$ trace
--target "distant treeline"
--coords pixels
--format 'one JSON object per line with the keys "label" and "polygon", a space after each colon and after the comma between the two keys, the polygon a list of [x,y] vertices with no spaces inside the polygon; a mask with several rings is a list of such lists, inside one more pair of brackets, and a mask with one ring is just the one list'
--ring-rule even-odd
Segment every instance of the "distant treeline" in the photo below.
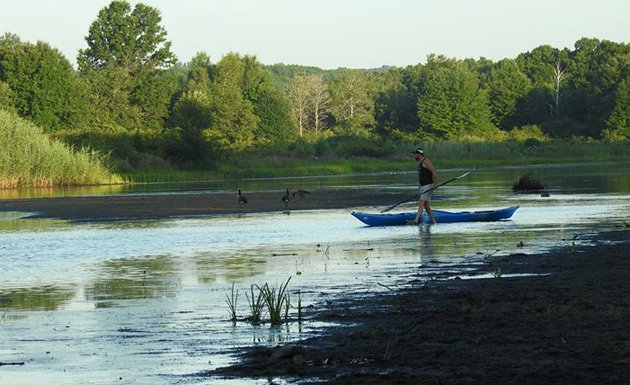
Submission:
{"label": "distant treeline", "polygon": [[369,143],[367,150],[382,142],[543,140],[573,138],[630,140],[630,44],[587,38],[576,41],[573,49],[559,49],[544,45],[510,59],[494,62],[487,59],[459,59],[430,55],[425,63],[403,68],[390,67],[368,70],[344,69],[329,70],[286,64],[262,65],[255,57],[229,53],[215,63],[202,51],[184,65],[173,54],[158,9],[139,3],[133,7],[125,1],[114,1],[100,11],[86,35],[87,48],[78,51],[77,69],[56,49],[44,42],[29,43],[10,33],[0,37],[0,109],[11,111],[43,128],[44,132],[75,146],[87,147],[111,154],[123,169],[172,167],[206,168],[244,151],[291,153],[336,138],[345,138],[350,143]]}

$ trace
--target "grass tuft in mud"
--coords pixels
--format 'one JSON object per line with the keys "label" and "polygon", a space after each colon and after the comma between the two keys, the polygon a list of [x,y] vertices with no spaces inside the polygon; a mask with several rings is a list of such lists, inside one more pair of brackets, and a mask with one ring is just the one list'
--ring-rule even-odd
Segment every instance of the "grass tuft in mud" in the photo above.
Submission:
{"label": "grass tuft in mud", "polygon": [[[263,312],[265,308],[269,317],[268,321],[273,325],[278,325],[288,322],[290,309],[296,307],[291,304],[291,297],[288,288],[291,278],[290,276],[286,281],[282,282],[276,287],[272,287],[267,283],[261,285],[251,285],[249,294],[245,293],[248,303],[249,311],[249,315],[241,320],[248,321],[255,325],[263,322]],[[231,321],[238,321],[237,313],[238,291],[232,283],[231,292],[226,295],[226,301]],[[298,301],[297,305],[298,321],[302,321],[302,303],[301,294],[298,290]]]}
{"label": "grass tuft in mud", "polygon": [[228,306],[229,315],[231,321],[236,321],[237,319],[237,313],[238,293],[239,295],[238,290],[235,290],[235,285],[233,281],[231,288],[231,291],[230,295],[226,294],[226,302]]}
{"label": "grass tuft in mud", "polygon": [[254,290],[255,285],[251,285],[250,288],[251,297],[246,293],[247,298],[250,312],[248,319],[254,324],[261,322],[262,316],[262,312],[264,308],[264,302],[265,304],[263,293],[259,290],[256,294]]}
{"label": "grass tuft in mud", "polygon": [[266,282],[262,287],[258,287],[264,299],[270,319],[271,325],[278,325],[283,323],[283,310],[284,312],[284,320],[286,321],[288,317],[288,309],[290,305],[290,297],[287,288],[291,278],[289,277],[286,282],[280,283],[279,287],[270,287]]}

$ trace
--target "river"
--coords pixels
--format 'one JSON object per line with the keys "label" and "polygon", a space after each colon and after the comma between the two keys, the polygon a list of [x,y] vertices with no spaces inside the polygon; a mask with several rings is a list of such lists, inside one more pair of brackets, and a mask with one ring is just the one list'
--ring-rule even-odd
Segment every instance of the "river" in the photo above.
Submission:
{"label": "river", "polygon": [[[476,210],[520,205],[510,221],[376,228],[367,227],[349,215],[352,210],[376,212],[383,207],[353,207],[341,210],[317,210],[100,223],[79,223],[45,219],[21,219],[21,213],[0,213],[0,362],[25,364],[0,366],[0,384],[235,384],[240,382],[194,376],[198,373],[233,362],[232,348],[259,344],[270,345],[303,339],[331,326],[309,321],[308,314],[327,301],[333,301],[348,292],[370,294],[406,285],[408,281],[437,271],[466,274],[453,268],[461,263],[483,263],[489,256],[541,252],[555,246],[570,244],[578,234],[630,225],[630,165],[618,163],[477,169],[469,176],[439,189],[432,207],[449,210]],[[248,308],[246,296],[252,284],[276,287],[290,278],[289,289],[294,306],[299,295],[306,319],[298,323],[296,307],[290,310],[291,321],[281,326],[230,321],[225,297],[231,294],[232,283],[239,293],[237,316],[247,316]],[[178,184],[160,184],[113,187],[2,192],[0,199],[51,196],[151,193],[160,194],[187,191],[229,191],[235,183],[231,181]],[[408,195],[414,180],[414,173],[382,173],[289,179],[307,189],[330,188],[372,191],[392,189]],[[525,173],[545,183],[550,196],[512,193],[511,184]],[[247,191],[282,189],[288,179],[258,179],[238,182]],[[444,180],[469,170],[442,170]],[[393,211],[414,210],[412,202]]]}

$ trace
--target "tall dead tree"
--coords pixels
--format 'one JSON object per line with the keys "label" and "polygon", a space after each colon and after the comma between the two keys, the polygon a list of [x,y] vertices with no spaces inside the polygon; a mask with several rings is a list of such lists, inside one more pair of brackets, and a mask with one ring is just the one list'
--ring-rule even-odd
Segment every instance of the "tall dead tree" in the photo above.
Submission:
{"label": "tall dead tree", "polygon": [[312,75],[309,80],[310,86],[310,92],[313,117],[313,127],[316,134],[318,135],[323,128],[325,128],[325,117],[327,113],[330,102],[330,98],[327,85],[321,75]]}
{"label": "tall dead tree", "polygon": [[561,84],[565,76],[566,71],[561,65],[559,60],[555,62],[553,70],[553,75],[554,87],[552,95],[553,100],[551,105],[550,103],[551,113],[553,115],[557,115],[559,111],[559,107],[561,103],[560,90]]}
{"label": "tall dead tree", "polygon": [[287,87],[287,93],[291,106],[291,110],[299,129],[300,137],[303,137],[308,123],[308,116],[309,92],[308,79],[306,75],[302,74],[296,74],[290,81]]}

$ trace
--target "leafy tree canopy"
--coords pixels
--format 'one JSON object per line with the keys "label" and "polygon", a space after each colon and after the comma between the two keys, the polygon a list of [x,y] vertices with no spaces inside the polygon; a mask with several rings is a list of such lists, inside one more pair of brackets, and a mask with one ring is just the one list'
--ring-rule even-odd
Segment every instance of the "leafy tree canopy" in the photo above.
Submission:
{"label": "leafy tree canopy", "polygon": [[15,35],[7,34],[0,38],[0,83],[5,85],[0,87],[0,99],[4,99],[0,103],[7,105],[7,109],[17,111],[20,116],[27,117],[50,132],[62,128],[75,128],[85,123],[86,109],[87,105],[84,100],[85,88],[80,80],[76,75],[69,61],[57,50],[42,41],[35,44],[23,42]]}
{"label": "leafy tree canopy", "polygon": [[161,18],[158,10],[140,3],[136,4],[133,10],[128,2],[116,0],[100,11],[97,18],[91,25],[86,40],[88,48],[80,50],[78,58],[79,69],[89,83],[91,104],[101,109],[93,123],[101,127],[121,127],[128,130],[153,129],[162,127],[168,117],[171,98],[177,87],[177,79],[162,71],[176,62],[176,57],[170,50],[171,43],[166,40],[166,31],[160,24]]}
{"label": "leafy tree canopy", "polygon": [[245,60],[237,54],[231,53],[223,57],[217,64],[214,69],[211,81],[212,102],[211,113],[212,129],[208,131],[208,140],[217,143],[220,148],[235,150],[243,150],[251,147],[254,143],[254,131],[260,119],[255,116],[252,102],[245,97],[243,90],[247,65]]}
{"label": "leafy tree canopy", "polygon": [[186,129],[192,129],[198,132],[203,129],[209,128],[211,124],[210,118],[211,98],[210,79],[209,72],[211,64],[209,56],[204,52],[200,52],[196,54],[188,65],[188,70],[186,83],[183,88],[183,93],[176,102],[174,108],[171,118],[171,125]]}
{"label": "leafy tree canopy", "polygon": [[375,122],[374,117],[374,100],[375,88],[371,82],[366,72],[355,70],[347,70],[332,82],[331,92],[333,101],[332,109],[335,120],[341,126],[343,133],[348,133],[362,135],[372,134]]}
{"label": "leafy tree canopy", "polygon": [[608,127],[604,132],[604,136],[610,139],[625,140],[630,140],[630,79],[623,79],[619,85],[616,95],[616,103],[614,109],[607,122]]}
{"label": "leafy tree canopy", "polygon": [[166,30],[160,25],[161,19],[160,12],[156,9],[138,2],[132,10],[130,4],[125,1],[116,0],[100,11],[97,18],[91,25],[86,40],[89,48],[79,51],[78,63],[81,70],[94,69],[101,69],[108,66],[126,68],[132,75],[138,75],[146,69],[166,68],[176,63],[176,57],[170,50],[171,42],[166,39]]}
{"label": "leafy tree canopy", "polygon": [[479,87],[479,83],[475,75],[464,63],[437,57],[430,57],[426,67],[420,96],[418,100],[418,116],[420,120],[420,129],[430,135],[435,135],[440,138],[449,139],[475,138],[480,139],[494,134],[496,130],[490,119],[491,113],[486,92]]}
{"label": "leafy tree canopy", "polygon": [[514,126],[514,122],[512,118],[516,112],[518,102],[524,98],[529,92],[531,88],[531,84],[528,78],[518,67],[514,60],[505,59],[493,65],[490,65],[489,70],[481,75],[482,86],[487,90],[494,124],[504,129],[510,129]]}

